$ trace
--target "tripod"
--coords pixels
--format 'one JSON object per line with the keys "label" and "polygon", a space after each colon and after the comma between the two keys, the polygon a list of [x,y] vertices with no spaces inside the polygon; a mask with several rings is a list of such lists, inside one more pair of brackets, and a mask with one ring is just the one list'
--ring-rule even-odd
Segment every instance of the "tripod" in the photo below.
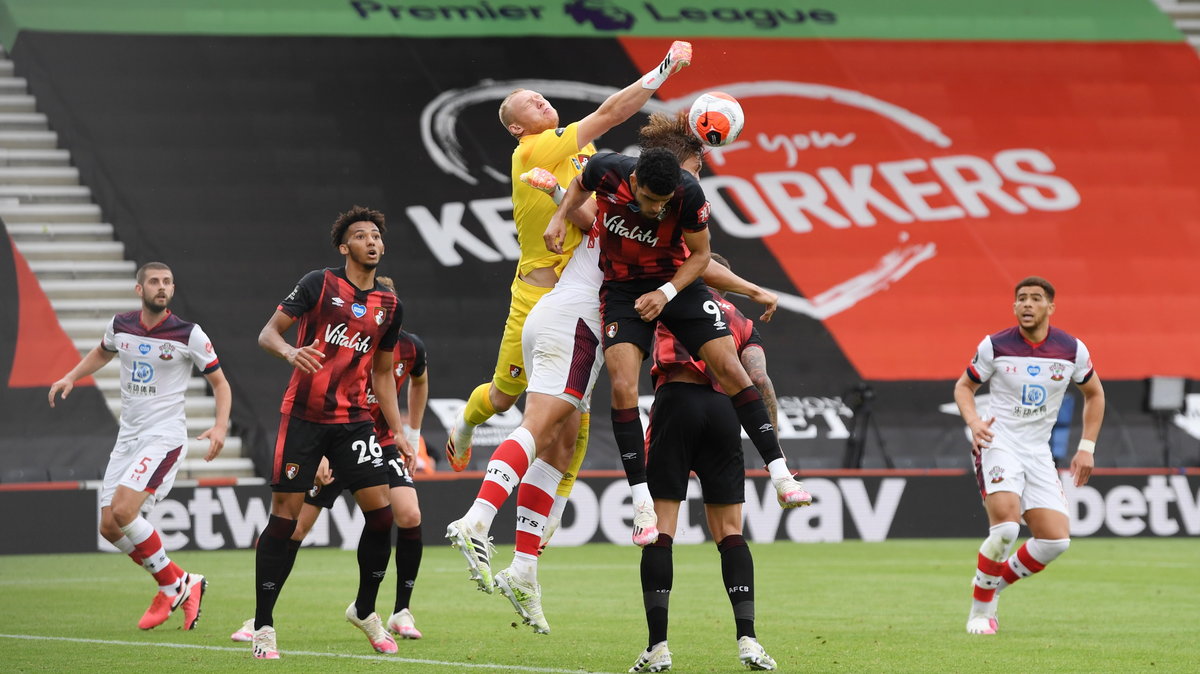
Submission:
{"label": "tripod", "polygon": [[885,465],[889,469],[894,469],[894,464],[886,448],[886,443],[873,417],[873,404],[876,394],[866,382],[858,384],[844,395],[843,399],[853,412],[853,422],[849,430],[843,462],[843,468],[861,468],[869,434],[873,432]]}

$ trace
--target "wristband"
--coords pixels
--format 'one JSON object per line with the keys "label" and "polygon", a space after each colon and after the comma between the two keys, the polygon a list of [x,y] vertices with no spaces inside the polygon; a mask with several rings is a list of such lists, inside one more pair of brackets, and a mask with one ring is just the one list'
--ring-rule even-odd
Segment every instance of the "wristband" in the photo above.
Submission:
{"label": "wristband", "polygon": [[404,424],[403,428],[403,432],[406,440],[414,453],[419,452],[420,438],[420,429],[416,428],[411,428]]}
{"label": "wristband", "polygon": [[657,289],[664,293],[668,302],[675,298],[678,292],[672,283],[668,281]]}
{"label": "wristband", "polygon": [[667,79],[672,73],[691,62],[691,45],[685,42],[676,41],[671,47],[663,61],[654,69],[644,74],[640,82],[643,89],[657,90]]}
{"label": "wristband", "polygon": [[1086,439],[1081,439],[1077,449],[1081,452],[1085,452],[1090,454],[1094,454],[1096,445],[1095,441]]}

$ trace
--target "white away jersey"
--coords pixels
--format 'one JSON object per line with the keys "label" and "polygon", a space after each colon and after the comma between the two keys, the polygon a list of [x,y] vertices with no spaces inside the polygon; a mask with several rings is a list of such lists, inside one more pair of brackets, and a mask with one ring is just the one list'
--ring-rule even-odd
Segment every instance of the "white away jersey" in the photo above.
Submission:
{"label": "white away jersey", "polygon": [[581,316],[592,315],[591,306],[595,306],[596,325],[599,325],[599,292],[603,279],[603,273],[599,265],[600,256],[599,227],[594,222],[592,228],[574,250],[571,257],[551,292],[547,296],[568,296],[564,301],[576,301],[580,302],[579,311]]}
{"label": "white away jersey", "polygon": [[1049,452],[1049,440],[1058,415],[1063,397],[1071,381],[1081,384],[1090,379],[1094,371],[1088,350],[1081,341],[1051,326],[1045,340],[1036,345],[1024,340],[1018,326],[984,337],[979,345],[975,356],[965,374],[978,384],[990,380],[990,409],[981,415],[984,419],[997,418],[991,427],[995,437],[990,446],[1024,452]]}
{"label": "white away jersey", "polygon": [[219,369],[219,362],[209,339],[199,325],[187,322],[170,313],[158,325],[148,328],[141,323],[139,310],[114,315],[107,325],[101,345],[105,350],[117,353],[121,364],[122,407],[118,440],[143,436],[186,435],[185,392],[194,364],[204,375]]}

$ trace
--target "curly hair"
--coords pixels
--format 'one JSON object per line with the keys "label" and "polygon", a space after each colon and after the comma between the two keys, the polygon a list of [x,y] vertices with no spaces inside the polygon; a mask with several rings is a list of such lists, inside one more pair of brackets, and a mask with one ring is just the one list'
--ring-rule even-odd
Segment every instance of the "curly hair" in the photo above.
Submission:
{"label": "curly hair", "polygon": [[665,148],[651,148],[639,155],[634,171],[639,185],[656,195],[670,195],[674,193],[680,182],[681,169],[675,155]]}
{"label": "curly hair", "polygon": [[386,232],[385,217],[383,213],[366,207],[355,205],[349,210],[340,214],[333,224],[331,231],[331,243],[336,250],[344,241],[344,236],[349,227],[356,222],[367,221],[374,223],[378,228],[381,234]]}
{"label": "curly hair", "polygon": [[679,164],[694,156],[699,157],[703,155],[704,143],[688,130],[687,111],[680,111],[674,117],[659,113],[652,114],[646,124],[639,129],[638,136],[639,146],[643,152],[651,148],[662,148],[674,153]]}
{"label": "curly hair", "polygon": [[1018,294],[1022,287],[1041,287],[1045,293],[1046,297],[1049,302],[1054,302],[1055,296],[1055,288],[1049,281],[1044,278],[1037,276],[1029,276],[1018,282],[1014,289],[1014,295]]}

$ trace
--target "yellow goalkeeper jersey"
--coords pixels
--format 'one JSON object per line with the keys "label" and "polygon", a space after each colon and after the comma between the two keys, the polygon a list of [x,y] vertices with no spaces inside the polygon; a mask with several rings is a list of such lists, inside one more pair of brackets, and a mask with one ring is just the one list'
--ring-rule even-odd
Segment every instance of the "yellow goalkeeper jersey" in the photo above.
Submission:
{"label": "yellow goalkeeper jersey", "polygon": [[553,266],[559,276],[581,238],[581,232],[577,227],[568,226],[562,255],[547,250],[542,236],[557,206],[547,195],[520,182],[519,175],[539,166],[553,173],[562,187],[566,188],[573,179],[582,172],[588,158],[597,151],[590,142],[580,150],[577,137],[578,121],[567,126],[520,138],[518,146],[513,151],[511,169],[513,213],[520,251],[517,273],[523,275],[534,269]]}

